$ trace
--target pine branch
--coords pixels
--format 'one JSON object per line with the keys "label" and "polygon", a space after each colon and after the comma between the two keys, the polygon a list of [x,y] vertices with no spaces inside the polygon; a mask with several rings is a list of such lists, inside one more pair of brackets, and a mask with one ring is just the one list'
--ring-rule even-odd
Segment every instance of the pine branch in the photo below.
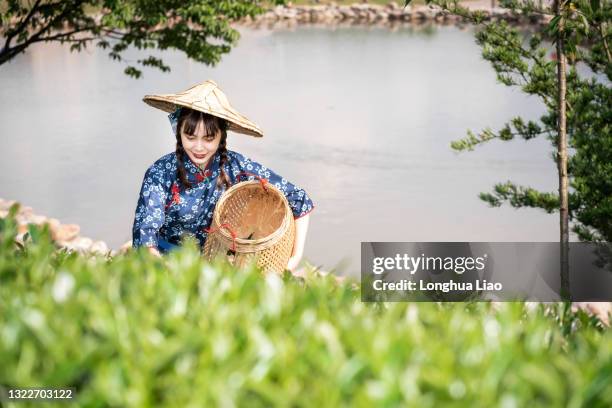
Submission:
{"label": "pine branch", "polygon": [[475,135],[471,130],[467,130],[468,136],[459,140],[451,142],[451,149],[458,151],[472,151],[476,146],[494,139],[499,139],[505,141],[513,140],[517,135],[526,140],[532,139],[542,134],[552,134],[557,130],[549,127],[543,128],[534,121],[529,121],[525,124],[522,118],[516,117],[508,123],[497,133],[493,132],[489,127]]}
{"label": "pine branch", "polygon": [[494,207],[500,207],[503,203],[507,203],[516,208],[529,207],[536,208],[540,208],[544,210],[548,213],[552,213],[559,210],[559,196],[555,193],[547,193],[538,191],[530,187],[518,186],[509,181],[505,183],[500,183],[495,185],[493,193],[480,193],[479,198]]}

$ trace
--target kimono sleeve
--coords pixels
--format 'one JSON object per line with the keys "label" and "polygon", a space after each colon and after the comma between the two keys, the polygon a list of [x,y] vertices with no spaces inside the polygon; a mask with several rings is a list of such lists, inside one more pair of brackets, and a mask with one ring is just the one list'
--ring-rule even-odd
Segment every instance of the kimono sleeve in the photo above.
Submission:
{"label": "kimono sleeve", "polygon": [[256,178],[255,176],[267,179],[269,183],[273,185],[283,192],[288,201],[295,219],[300,218],[310,213],[314,208],[314,204],[306,191],[290,182],[270,169],[263,165],[239,154],[235,153],[236,162],[232,169],[233,175],[233,182],[239,181],[237,179],[243,180]]}
{"label": "kimono sleeve", "polygon": [[154,247],[158,247],[158,234],[160,229],[164,223],[165,215],[165,204],[167,199],[168,193],[166,192],[163,169],[159,166],[153,165],[146,171],[143,181],[135,214],[133,229],[133,248],[141,246]]}

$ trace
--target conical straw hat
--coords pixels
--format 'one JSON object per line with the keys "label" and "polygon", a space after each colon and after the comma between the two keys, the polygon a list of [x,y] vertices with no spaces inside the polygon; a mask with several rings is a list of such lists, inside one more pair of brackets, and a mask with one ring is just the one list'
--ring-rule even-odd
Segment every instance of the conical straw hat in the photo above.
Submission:
{"label": "conical straw hat", "polygon": [[230,105],[226,96],[214,81],[207,80],[184,91],[174,94],[146,95],[143,99],[144,102],[154,107],[170,113],[174,112],[179,107],[185,107],[213,115],[227,120],[229,124],[229,130],[257,137],[262,137],[263,133],[259,126],[241,114]]}

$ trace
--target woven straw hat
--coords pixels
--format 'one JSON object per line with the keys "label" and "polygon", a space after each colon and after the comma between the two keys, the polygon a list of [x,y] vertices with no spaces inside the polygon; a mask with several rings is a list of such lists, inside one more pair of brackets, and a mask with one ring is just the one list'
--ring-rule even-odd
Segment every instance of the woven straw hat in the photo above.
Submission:
{"label": "woven straw hat", "polygon": [[185,107],[219,117],[228,121],[229,125],[229,130],[257,137],[262,137],[263,133],[259,126],[241,114],[230,105],[226,96],[214,81],[207,80],[184,91],[172,94],[146,95],[143,99],[144,102],[154,107],[170,113],[174,112],[179,107]]}

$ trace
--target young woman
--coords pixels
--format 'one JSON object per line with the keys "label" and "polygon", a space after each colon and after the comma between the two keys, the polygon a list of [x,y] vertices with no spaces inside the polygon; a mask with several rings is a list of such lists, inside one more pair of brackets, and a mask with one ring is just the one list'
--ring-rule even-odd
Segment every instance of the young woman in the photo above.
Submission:
{"label": "young woman", "polygon": [[207,236],[206,230],[211,224],[216,203],[227,188],[239,181],[258,178],[263,178],[283,192],[287,199],[294,215],[296,230],[293,252],[287,268],[294,271],[302,257],[309,221],[309,214],[314,208],[311,200],[305,192],[268,168],[238,153],[226,148],[228,130],[259,137],[264,136],[258,126],[232,108],[224,94],[213,81],[206,81],[178,94],[144,96],[144,101],[150,105],[168,112],[176,139],[176,149],[158,160],[146,170],[137,205],[133,227],[133,244],[135,248],[145,245],[154,255],[159,255],[179,245],[184,235],[192,235],[203,246]]}

